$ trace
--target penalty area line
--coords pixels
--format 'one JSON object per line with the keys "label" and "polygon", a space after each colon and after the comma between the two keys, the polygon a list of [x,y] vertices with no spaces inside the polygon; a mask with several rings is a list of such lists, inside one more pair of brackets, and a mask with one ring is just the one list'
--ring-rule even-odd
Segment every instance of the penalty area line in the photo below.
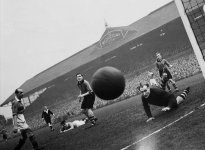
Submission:
{"label": "penalty area line", "polygon": [[[191,114],[195,111],[195,109],[193,110],[188,113],[187,113],[176,120],[159,129],[146,136],[139,140],[121,149],[121,150],[125,150],[134,145],[148,138],[157,133],[158,133],[163,130],[167,128],[177,122],[190,115]],[[202,104],[198,107],[202,107],[205,106],[205,102],[204,104]]]}

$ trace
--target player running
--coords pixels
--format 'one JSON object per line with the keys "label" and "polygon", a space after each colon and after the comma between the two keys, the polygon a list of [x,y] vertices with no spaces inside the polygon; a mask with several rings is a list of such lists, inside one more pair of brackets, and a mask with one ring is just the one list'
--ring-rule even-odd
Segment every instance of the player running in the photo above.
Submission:
{"label": "player running", "polygon": [[177,92],[178,90],[178,89],[175,82],[172,78],[172,76],[168,68],[168,67],[172,67],[172,65],[170,65],[166,59],[163,59],[160,53],[156,53],[156,58],[157,56],[156,62],[156,66],[159,71],[159,74],[162,79],[163,72],[164,73],[168,74],[167,75],[167,79],[168,77],[169,83],[170,81]]}
{"label": "player running", "polygon": [[77,73],[76,75],[77,81],[77,85],[80,90],[80,93],[78,97],[80,103],[83,98],[83,101],[81,105],[82,113],[85,114],[85,115],[91,123],[91,125],[95,125],[95,124],[97,120],[97,119],[94,114],[92,110],[94,103],[95,99],[95,95],[88,81],[84,79],[82,74],[81,73]]}
{"label": "player running", "polygon": [[54,131],[54,129],[51,122],[51,115],[55,116],[53,112],[46,107],[48,106],[44,106],[44,109],[42,113],[42,119],[45,120],[46,124],[50,127],[51,131]]}
{"label": "player running", "polygon": [[178,105],[185,100],[186,97],[190,90],[190,89],[188,86],[179,96],[175,97],[175,95],[161,89],[157,88],[151,88],[150,89],[149,84],[141,84],[140,82],[140,86],[138,88],[142,94],[141,99],[142,99],[142,103],[145,111],[148,117],[147,123],[148,122],[154,119],[154,118],[151,113],[149,104],[159,106],[165,107],[161,110],[164,111],[168,111],[174,108],[177,108]]}
{"label": "player running", "polygon": [[23,103],[22,105],[21,100],[23,97],[23,90],[21,89],[16,89],[15,91],[15,95],[16,95],[12,102],[12,106],[13,120],[14,129],[13,132],[15,133],[20,132],[22,137],[19,141],[18,145],[13,149],[16,150],[20,150],[23,146],[25,143],[27,139],[28,136],[29,138],[29,139],[34,149],[34,150],[38,150],[43,149],[43,147],[39,147],[35,137],[32,131],[26,122],[25,118],[23,114],[25,109]]}

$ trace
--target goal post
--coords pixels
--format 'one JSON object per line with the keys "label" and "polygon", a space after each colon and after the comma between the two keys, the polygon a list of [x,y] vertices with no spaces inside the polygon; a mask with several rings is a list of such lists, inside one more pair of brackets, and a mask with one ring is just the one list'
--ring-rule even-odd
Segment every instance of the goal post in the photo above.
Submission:
{"label": "goal post", "polygon": [[192,46],[194,52],[198,61],[200,67],[202,71],[203,76],[205,79],[205,14],[204,10],[205,6],[205,0],[174,0],[177,7],[178,11],[183,23],[189,39]]}

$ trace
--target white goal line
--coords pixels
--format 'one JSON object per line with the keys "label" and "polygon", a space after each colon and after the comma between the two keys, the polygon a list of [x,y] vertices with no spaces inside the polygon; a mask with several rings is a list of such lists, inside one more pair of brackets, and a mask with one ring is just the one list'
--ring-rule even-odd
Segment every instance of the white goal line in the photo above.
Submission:
{"label": "white goal line", "polygon": [[121,149],[121,150],[125,150],[134,145],[146,139],[159,132],[163,130],[177,122],[186,117],[193,113],[195,110],[200,108],[201,107],[205,106],[205,103],[201,104],[200,106],[193,110],[188,113],[187,113],[176,120],[159,129],[146,136],[139,140]]}

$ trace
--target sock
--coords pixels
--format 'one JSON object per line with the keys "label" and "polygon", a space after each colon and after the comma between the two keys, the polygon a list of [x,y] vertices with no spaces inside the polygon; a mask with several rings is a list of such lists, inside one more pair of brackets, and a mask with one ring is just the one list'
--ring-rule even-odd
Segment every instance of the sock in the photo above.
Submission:
{"label": "sock", "polygon": [[185,99],[189,92],[189,90],[185,89],[179,96],[183,98],[184,99]]}

